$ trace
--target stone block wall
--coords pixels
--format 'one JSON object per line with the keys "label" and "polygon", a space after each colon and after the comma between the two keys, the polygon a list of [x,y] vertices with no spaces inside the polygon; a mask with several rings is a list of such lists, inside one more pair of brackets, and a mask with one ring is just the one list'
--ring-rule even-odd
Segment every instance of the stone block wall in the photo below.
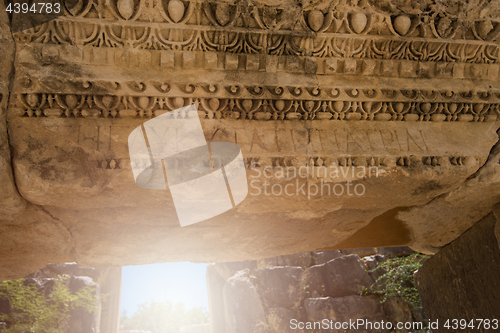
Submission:
{"label": "stone block wall", "polygon": [[[390,299],[382,304],[379,297],[371,295],[360,296],[361,288],[371,286],[381,272],[366,272],[388,257],[407,254],[412,251],[406,248],[387,251],[373,248],[359,250],[311,252],[275,257],[254,261],[212,264],[208,266],[207,273],[210,319],[213,333],[261,333],[311,332],[311,330],[295,329],[295,323],[321,321],[325,318],[338,322],[360,319],[369,320],[373,322],[388,321],[395,322],[399,321],[408,322],[422,318],[420,314],[412,313],[409,306],[400,299]],[[382,330],[371,330],[368,332],[386,332]],[[326,329],[320,332],[338,332]]]}
{"label": "stone block wall", "polygon": [[[500,252],[499,243],[495,233],[499,227],[500,210],[497,206],[495,212],[488,215],[478,223],[444,248],[426,262],[416,275],[416,280],[423,304],[430,321],[439,323],[433,328],[432,333],[450,332],[450,329],[445,327],[447,320],[453,330],[453,319],[458,320],[458,328],[454,332],[487,332],[498,331],[500,323]],[[466,329],[460,329],[460,320],[466,320]],[[480,320],[490,320],[490,325],[481,324]],[[496,318],[498,324],[493,323]]]}

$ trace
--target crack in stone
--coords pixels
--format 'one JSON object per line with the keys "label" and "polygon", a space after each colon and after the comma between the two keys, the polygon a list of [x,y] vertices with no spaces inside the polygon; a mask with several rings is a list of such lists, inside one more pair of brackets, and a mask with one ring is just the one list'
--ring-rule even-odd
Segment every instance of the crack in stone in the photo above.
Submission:
{"label": "crack in stone", "polygon": [[499,138],[497,142],[492,147],[484,164],[480,166],[476,172],[467,178],[464,182],[464,184],[469,181],[477,177],[482,169],[490,162],[495,158],[498,160],[498,156],[500,155],[500,126],[496,131]]}
{"label": "crack in stone", "polygon": [[9,130],[9,123],[7,115],[8,109],[11,102],[12,93],[14,86],[15,77],[16,69],[15,64],[17,53],[17,46],[12,29],[12,18],[13,17],[9,16],[9,22],[8,26],[13,45],[12,60],[10,64],[10,73],[8,79],[9,83],[8,88],[5,92],[5,96],[3,96],[2,101],[4,112],[3,117],[4,117],[6,136],[5,134],[6,143],[9,149],[9,160],[13,181],[13,185],[19,196],[24,200],[30,202],[22,196],[17,185],[13,158],[13,148],[10,143]]}
{"label": "crack in stone", "polygon": [[70,235],[70,237],[71,249],[69,254],[72,259],[73,260],[78,261],[76,260],[80,257],[76,249],[77,245],[77,243],[73,234],[70,228],[65,225],[63,221],[53,215],[41,205],[34,205],[33,203],[33,206],[40,209],[48,215],[55,221],[57,221],[56,225],[58,225],[67,231]]}
{"label": "crack in stone", "polygon": [[[500,128],[498,128],[496,132],[498,136],[498,140],[492,147],[484,163],[471,175],[456,187],[447,192],[437,196],[422,205],[408,207],[407,213],[414,209],[424,210],[440,200],[446,201],[445,198],[451,195],[456,191],[460,191],[461,188],[474,180],[475,178],[480,177],[484,169],[492,163],[498,163],[500,156]],[[409,247],[418,246],[413,250],[423,252],[421,247],[422,245],[422,234],[414,238],[414,242]],[[400,216],[400,219],[410,228],[412,235],[416,236],[416,231],[413,227],[421,228],[421,226],[416,226],[412,227],[411,218],[409,219]],[[431,245],[431,243],[425,244],[426,249],[436,252],[445,246],[449,245],[454,239],[438,247]],[[492,212],[490,210],[479,218],[475,218],[479,222]],[[461,233],[462,234],[474,226],[475,223]]]}

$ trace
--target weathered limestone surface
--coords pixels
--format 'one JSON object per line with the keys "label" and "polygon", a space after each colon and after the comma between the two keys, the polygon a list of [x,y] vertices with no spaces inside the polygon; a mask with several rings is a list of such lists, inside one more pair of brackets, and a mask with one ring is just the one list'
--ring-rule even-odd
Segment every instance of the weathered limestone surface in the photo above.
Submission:
{"label": "weathered limestone surface", "polygon": [[0,154],[0,215],[6,220],[11,219],[23,211],[26,203],[18,193],[14,179],[11,166],[11,157],[7,131],[6,113],[9,97],[9,92],[11,81],[13,74],[13,66],[15,50],[15,44],[10,30],[10,26],[3,2],[0,6],[0,44],[1,46],[0,61]]}
{"label": "weathered limestone surface", "polygon": [[450,242],[492,211],[494,205],[500,200],[500,145],[496,144],[493,148],[486,163],[480,170],[470,177],[458,188],[440,196],[423,206],[412,208],[408,211],[399,213],[398,217],[407,223],[415,226],[413,235],[415,240],[412,246],[416,251],[433,253],[441,246]]}
{"label": "weathered limestone surface", "polygon": [[[373,298],[358,296],[343,296],[345,297],[333,298],[329,297],[311,298],[306,300],[304,305],[309,321],[320,321],[327,317],[335,322],[348,322],[354,318],[372,322],[387,322],[387,318],[384,314],[383,308],[378,298]],[[371,329],[367,330],[357,330],[362,332],[389,332],[389,330],[380,330]],[[329,329],[325,331],[334,333],[344,331],[349,332],[355,332],[356,330],[341,330]]]}
{"label": "weathered limestone surface", "polygon": [[214,265],[207,265],[207,271],[206,275],[208,298],[208,307],[210,319],[211,327],[213,332],[225,332],[226,326],[225,318],[224,299],[222,298],[224,285],[226,281],[231,276],[224,277],[219,273]]}
{"label": "weathered limestone surface", "polygon": [[257,332],[265,332],[265,326],[266,320],[264,310],[259,295],[250,280],[247,269],[239,272],[234,276],[228,279],[224,286],[223,293],[224,304],[230,304],[232,305],[225,307],[226,331],[230,332],[242,332],[246,333]]}
{"label": "weathered limestone surface", "polygon": [[0,250],[0,255],[2,259],[0,262],[0,270],[4,279],[16,278],[33,272],[33,268],[39,266],[46,261],[61,262],[65,262],[72,261],[76,256],[74,252],[74,239],[72,236],[71,231],[66,228],[61,221],[55,219],[48,213],[41,208],[33,205],[29,205],[26,210],[13,221],[8,220],[3,222],[0,226],[0,233],[2,240]]}
{"label": "weathered limestone surface", "polygon": [[306,278],[305,278],[307,289],[311,295],[318,295],[336,297],[341,297],[351,295],[355,295],[359,293],[363,287],[367,288],[373,284],[374,280],[370,277],[366,271],[366,266],[360,261],[358,256],[354,254],[334,259],[324,264],[312,266],[306,273]]}
{"label": "weathered limestone surface", "polygon": [[[445,2],[432,1],[404,4],[394,0],[353,3],[346,1],[184,1],[93,1],[80,2],[50,21],[39,21],[30,28],[31,17],[13,15],[12,26],[2,9],[1,24],[1,64],[0,146],[1,207],[0,216],[0,278],[16,277],[43,267],[47,262],[74,261],[87,266],[109,266],[185,260],[210,262],[255,259],[296,252],[338,248],[409,245],[424,252],[432,252],[456,238],[500,201],[496,147],[500,98],[499,63],[500,7],[496,1]],[[126,140],[131,131],[150,119],[188,104],[196,104],[207,141],[227,141],[239,144],[245,160],[250,190],[248,197],[233,210],[192,226],[180,228],[169,190],[145,190],[134,183]],[[302,172],[284,174],[286,167]]]}
{"label": "weathered limestone surface", "polygon": [[[360,296],[360,288],[372,286],[373,281],[365,270],[371,267],[364,265],[371,257],[360,258],[357,254],[345,254],[337,250],[323,252],[323,257],[317,257],[320,261],[313,260],[305,267],[287,265],[283,263],[283,258],[268,258],[262,260],[239,262],[240,271],[234,272],[232,276],[223,276],[229,266],[235,267],[234,263],[224,263],[210,264],[207,269],[207,284],[209,292],[209,301],[211,332],[224,333],[235,333],[248,329],[254,332],[278,332],[282,333],[318,331],[331,332],[355,332],[356,330],[319,327],[305,327],[307,322],[321,322],[326,319],[338,322],[360,319],[364,319],[372,322],[384,320],[392,323],[420,321],[424,320],[420,309],[413,309],[400,298],[392,297],[382,304],[380,297],[373,295]],[[373,249],[381,262],[394,255],[406,255],[408,250],[404,248],[400,248],[391,255],[382,255],[384,249]],[[315,257],[312,252],[286,255],[286,263],[301,262],[303,257]],[[367,326],[357,330],[361,332],[385,332],[387,331]],[[336,258],[324,263],[320,260],[328,255]],[[402,332],[406,330],[394,330],[394,332]]]}
{"label": "weathered limestone surface", "polygon": [[[494,230],[499,221],[492,213],[483,219],[424,263],[423,267],[419,270],[416,276],[417,285],[423,302],[423,306],[430,321],[439,320],[439,328],[431,330],[435,332],[445,332],[449,331],[444,325],[448,319],[466,319],[468,323],[477,319],[496,319],[500,311],[500,282],[498,278],[500,274],[500,250]],[[478,330],[478,323],[474,323],[474,330],[470,326],[466,331],[475,332],[488,332],[489,330],[482,325]]]}
{"label": "weathered limestone surface", "polygon": [[255,274],[261,284],[260,295],[264,303],[267,308],[292,308],[298,301],[299,303],[300,291],[296,287],[300,282],[304,271],[301,267],[285,266],[281,266],[279,267],[268,267],[258,270]]}

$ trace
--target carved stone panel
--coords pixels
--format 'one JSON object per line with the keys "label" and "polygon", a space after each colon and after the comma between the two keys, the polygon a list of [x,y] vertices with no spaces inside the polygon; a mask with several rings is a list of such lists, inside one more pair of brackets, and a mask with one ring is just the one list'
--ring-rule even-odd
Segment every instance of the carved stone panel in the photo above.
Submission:
{"label": "carved stone panel", "polygon": [[[498,137],[500,103],[499,66],[500,7],[493,1],[403,3],[390,0],[383,6],[377,1],[308,1],[102,0],[62,1],[61,12],[45,20],[14,14],[11,22],[16,48],[12,81],[0,87],[10,93],[5,105],[16,186],[23,197],[50,213],[55,224],[71,232],[71,259],[87,265],[120,265],[179,260],[230,261],[357,244],[350,237],[368,225],[376,229],[362,246],[390,246],[378,221],[387,220],[400,226],[398,245],[416,244],[419,249],[432,249],[450,241],[443,230],[454,229],[452,218],[438,226],[416,221],[403,214],[406,207],[417,207],[454,191],[479,176]],[[190,104],[196,105],[207,142],[228,141],[240,145],[246,167],[250,195],[235,209],[198,224],[180,229],[169,190],[146,190],[135,185],[126,142],[131,131],[150,119]],[[396,216],[399,210],[407,225]],[[55,254],[47,251],[44,261]],[[469,224],[461,221],[460,231]]]}

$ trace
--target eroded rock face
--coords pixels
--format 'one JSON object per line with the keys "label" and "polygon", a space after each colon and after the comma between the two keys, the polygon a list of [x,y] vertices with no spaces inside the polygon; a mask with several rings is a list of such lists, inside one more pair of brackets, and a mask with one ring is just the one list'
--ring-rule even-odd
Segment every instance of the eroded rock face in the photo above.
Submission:
{"label": "eroded rock face", "polygon": [[[242,262],[240,270],[227,279],[218,272],[226,272],[225,263],[210,264],[207,269],[207,283],[209,294],[210,321],[213,332],[226,333],[235,333],[240,331],[243,324],[257,332],[293,332],[323,331],[328,332],[386,332],[389,325],[380,326],[381,321],[392,323],[394,328],[397,322],[408,322],[425,321],[420,308],[412,308],[400,298],[392,297],[382,304],[381,297],[373,294],[361,296],[360,288],[371,286],[374,282],[367,273],[364,262],[369,262],[370,257],[359,258],[357,254],[344,254],[339,251],[323,251],[323,256],[339,256],[325,263],[312,261],[308,266],[303,267],[282,265],[281,258],[269,258],[264,262],[269,266],[261,267],[262,260]],[[298,262],[301,258],[309,256],[313,253],[301,253],[287,256],[288,262]],[[386,249],[372,249],[382,262],[391,256],[380,255]],[[392,255],[406,255],[407,249],[400,248],[396,251],[392,251]],[[256,313],[264,312],[264,318]],[[360,325],[352,327],[351,322]]]}
{"label": "eroded rock face", "polygon": [[14,218],[24,210],[26,203],[18,193],[14,179],[11,166],[11,157],[7,131],[6,112],[10,93],[9,89],[13,72],[13,65],[15,48],[15,44],[10,30],[10,26],[7,14],[3,2],[0,6],[0,43],[1,47],[0,68],[1,68],[0,75],[0,187],[0,214],[5,221]]}
{"label": "eroded rock face", "polygon": [[500,145],[496,144],[493,148],[485,165],[458,188],[440,196],[423,206],[412,208],[408,211],[399,213],[398,217],[407,223],[415,225],[414,233],[415,241],[411,247],[421,252],[433,253],[441,246],[450,242],[472,226],[483,217],[490,213],[500,197]]}
{"label": "eroded rock face", "polygon": [[74,252],[74,239],[70,231],[66,228],[62,222],[54,218],[41,208],[30,204],[25,211],[15,219],[15,222],[4,221],[0,226],[2,238],[2,244],[0,248],[0,255],[3,259],[0,262],[0,270],[4,279],[8,279],[19,278],[20,274],[25,275],[32,272],[33,267],[45,266],[42,264],[51,257],[54,262],[65,262],[72,261],[76,256]]}
{"label": "eroded rock face", "polygon": [[304,271],[301,267],[285,266],[279,267],[268,267],[258,270],[255,274],[261,285],[260,293],[261,297],[267,308],[293,308],[300,300],[300,291],[296,287],[300,282]]}
{"label": "eroded rock face", "polygon": [[[408,245],[430,253],[457,237],[500,201],[496,184],[496,152],[489,153],[498,140],[499,67],[497,63],[499,7],[495,2],[443,3],[429,0],[423,8],[391,2],[369,1],[363,6],[326,1],[319,3],[286,1],[208,2],[150,1],[139,10],[135,0],[126,0],[98,6],[76,6],[68,13],[28,28],[31,18],[13,15],[11,30],[7,16],[2,16],[2,68],[15,68],[15,74],[2,76],[2,105],[7,106],[9,145],[4,124],[0,165],[2,181],[1,244],[7,260],[26,262],[26,268],[5,266],[4,277],[24,274],[62,258],[90,266],[126,265],[170,261],[230,261],[263,258],[283,254],[335,248]],[[216,217],[181,229],[169,191],[139,189],[133,178],[127,144],[129,133],[146,121],[191,103],[196,105],[207,142],[230,141],[240,146],[246,166],[250,194],[238,207]],[[39,243],[25,221],[38,221],[56,230],[42,247],[14,245]]]}
{"label": "eroded rock face", "polygon": [[[443,326],[449,318],[465,318],[469,324],[471,320],[478,318],[496,318],[500,312],[500,305],[498,301],[500,297],[500,282],[498,278],[500,271],[500,251],[494,231],[500,220],[491,213],[425,262],[416,275],[416,281],[425,311],[430,321],[439,320],[439,326],[432,330],[440,333],[448,330]],[[474,331],[486,331],[485,327],[480,327],[475,323]]]}
{"label": "eroded rock face", "polygon": [[305,273],[306,278],[306,283],[308,290],[311,295],[318,295],[332,297],[340,297],[359,294],[363,288],[367,288],[373,284],[374,280],[370,277],[366,271],[366,267],[357,255],[353,254],[334,259],[324,264],[310,267]]}
{"label": "eroded rock face", "polygon": [[[308,318],[311,322],[321,322],[325,317],[335,322],[349,322],[350,319],[355,318],[366,321],[375,322],[387,321],[381,304],[379,298],[371,298],[359,296],[346,296],[344,297],[334,298],[328,297],[314,298],[310,298],[305,301],[305,307]],[[388,332],[389,330],[372,330],[363,330],[366,332],[370,332],[374,331],[381,332]],[[333,332],[336,330],[329,330]],[[356,330],[350,330],[354,332]]]}
{"label": "eroded rock face", "polygon": [[232,305],[225,308],[226,328],[227,332],[265,332],[265,327],[266,319],[260,297],[255,288],[249,280],[248,270],[239,272],[225,283],[223,291],[224,297],[224,302]]}

